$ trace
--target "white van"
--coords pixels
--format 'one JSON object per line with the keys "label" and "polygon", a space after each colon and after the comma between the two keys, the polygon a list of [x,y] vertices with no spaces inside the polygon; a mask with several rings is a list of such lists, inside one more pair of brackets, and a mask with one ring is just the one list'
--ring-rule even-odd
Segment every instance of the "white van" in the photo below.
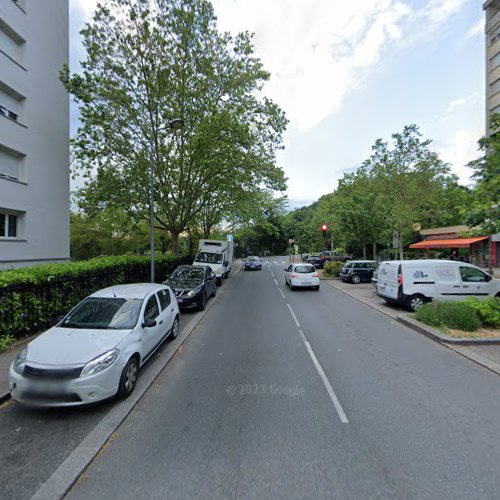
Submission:
{"label": "white van", "polygon": [[381,263],[378,270],[377,294],[388,302],[401,304],[414,311],[425,303],[434,300],[463,300],[471,296],[481,299],[490,296],[500,296],[500,280],[493,278],[476,266],[458,261],[444,260],[424,260],[386,261]]}

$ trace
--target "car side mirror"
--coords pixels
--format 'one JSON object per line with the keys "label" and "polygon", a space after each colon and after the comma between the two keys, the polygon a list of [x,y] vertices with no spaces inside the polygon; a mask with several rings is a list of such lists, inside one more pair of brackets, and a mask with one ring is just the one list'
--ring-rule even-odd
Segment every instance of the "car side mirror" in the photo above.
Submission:
{"label": "car side mirror", "polygon": [[156,320],[152,319],[147,319],[142,323],[142,327],[145,328],[150,328],[156,326]]}

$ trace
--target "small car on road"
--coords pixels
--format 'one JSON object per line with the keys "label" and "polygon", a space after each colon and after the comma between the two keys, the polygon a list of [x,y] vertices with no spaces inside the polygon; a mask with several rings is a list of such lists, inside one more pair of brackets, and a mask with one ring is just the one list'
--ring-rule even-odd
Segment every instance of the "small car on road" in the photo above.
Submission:
{"label": "small car on road", "polygon": [[369,282],[372,280],[373,274],[378,265],[377,261],[367,260],[356,260],[345,263],[343,268],[339,274],[340,279],[345,282],[350,282],[354,284],[358,284],[362,282]]}
{"label": "small car on road", "polygon": [[179,332],[179,310],[173,293],[168,286],[156,284],[129,284],[113,286],[94,293],[78,304],[57,324],[30,342],[16,357],[9,370],[9,390],[14,400],[33,406],[72,406],[93,403],[115,397],[128,397],[134,390],[140,368],[167,338],[175,339]]}
{"label": "small car on road", "polygon": [[209,297],[215,297],[217,289],[216,280],[216,276],[210,266],[203,266],[183,265],[177,267],[172,274],[164,283],[172,289],[176,297],[180,309],[195,309],[204,310],[208,301]]}
{"label": "small car on road", "polygon": [[285,273],[285,284],[290,287],[290,291],[300,287],[310,287],[316,290],[320,290],[320,282],[319,275],[313,265],[309,264],[291,264],[286,268],[284,269]]}
{"label": "small car on road", "polygon": [[262,270],[262,260],[257,256],[248,256],[245,261],[244,268],[246,271],[249,270]]}

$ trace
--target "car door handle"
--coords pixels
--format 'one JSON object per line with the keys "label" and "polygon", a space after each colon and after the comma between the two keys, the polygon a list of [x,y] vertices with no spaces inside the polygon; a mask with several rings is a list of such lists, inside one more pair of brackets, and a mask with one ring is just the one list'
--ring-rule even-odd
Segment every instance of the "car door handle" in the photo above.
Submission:
{"label": "car door handle", "polygon": [[469,286],[468,285],[464,285],[463,288],[469,288]]}
{"label": "car door handle", "polygon": [[163,324],[163,320],[162,319],[159,323],[160,325]]}
{"label": "car door handle", "polygon": [[169,311],[173,312],[175,310],[173,308]]}
{"label": "car door handle", "polygon": [[453,288],[460,288],[460,286],[458,285],[454,285]]}

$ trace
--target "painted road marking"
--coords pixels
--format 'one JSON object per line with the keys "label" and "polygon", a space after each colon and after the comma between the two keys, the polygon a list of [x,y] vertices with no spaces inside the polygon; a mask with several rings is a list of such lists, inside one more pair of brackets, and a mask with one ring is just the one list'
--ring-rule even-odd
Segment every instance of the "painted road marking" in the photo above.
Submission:
{"label": "painted road marking", "polygon": [[310,344],[307,339],[291,306],[287,302],[287,306],[291,315],[295,322],[302,340],[312,360],[314,365],[324,384],[326,389],[342,423],[350,423],[329,381]]}
{"label": "painted road marking", "polygon": [[344,423],[350,423],[343,409],[341,404],[334,391],[312,348],[306,338],[302,330],[299,327],[299,333],[319,374],[336,409],[340,419]]}
{"label": "painted road marking", "polygon": [[297,327],[300,328],[301,325],[300,324],[293,310],[290,305],[290,304],[287,303],[287,306],[295,322]]}
{"label": "painted road marking", "polygon": [[278,286],[279,288],[279,285],[276,279],[273,277],[273,279],[277,287]]}
{"label": "painted road marking", "polygon": [[284,299],[286,298],[284,293],[283,293],[282,289],[278,287],[280,293],[283,299]]}

